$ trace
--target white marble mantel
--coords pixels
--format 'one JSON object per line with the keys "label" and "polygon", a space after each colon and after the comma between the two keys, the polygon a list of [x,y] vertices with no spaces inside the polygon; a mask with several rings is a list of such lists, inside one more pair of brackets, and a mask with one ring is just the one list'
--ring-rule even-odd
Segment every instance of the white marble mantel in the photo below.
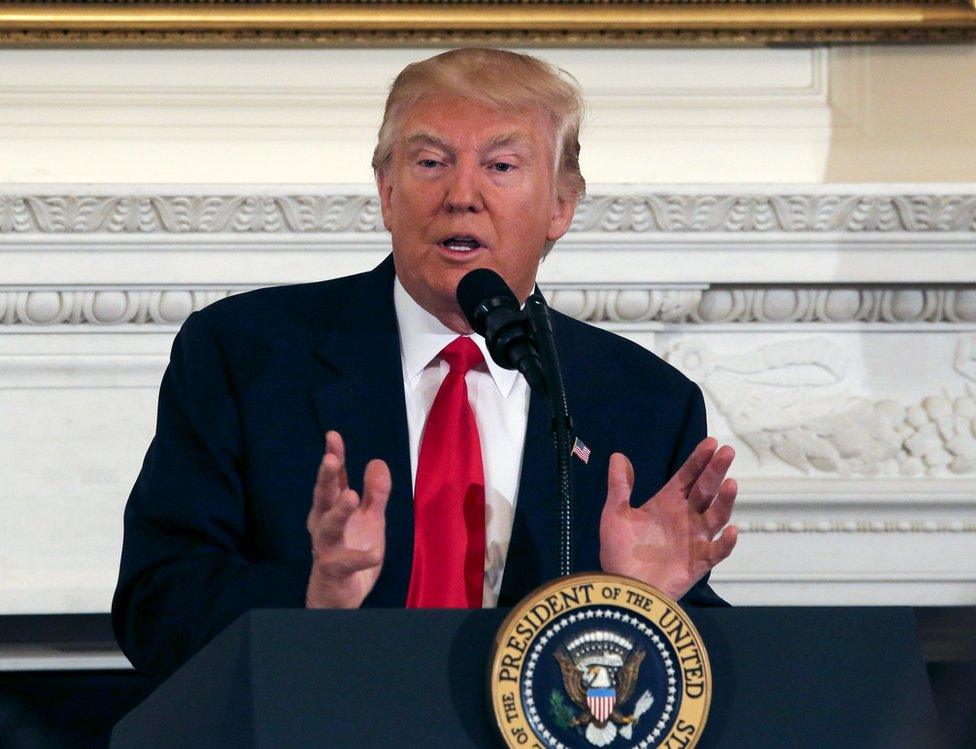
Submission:
{"label": "white marble mantel", "polygon": [[[735,603],[837,603],[976,604],[976,185],[592,185],[571,231],[542,266],[540,277],[556,308],[632,338],[668,359],[704,387],[712,433],[737,447],[735,473],[741,487],[736,520],[743,532],[737,553],[713,576],[717,590]],[[0,187],[0,580],[0,613],[107,612],[117,570],[122,508],[152,434],[156,391],[173,335],[190,311],[228,294],[263,285],[327,278],[372,267],[389,249],[370,185],[23,185]]]}

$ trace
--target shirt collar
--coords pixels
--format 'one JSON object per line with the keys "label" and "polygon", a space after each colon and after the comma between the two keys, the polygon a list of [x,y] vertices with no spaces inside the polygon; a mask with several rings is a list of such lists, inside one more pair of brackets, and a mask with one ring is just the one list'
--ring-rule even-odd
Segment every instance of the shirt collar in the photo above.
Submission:
{"label": "shirt collar", "polygon": [[[421,373],[458,334],[447,327],[415,301],[404,288],[397,277],[394,281],[394,304],[400,336],[401,360],[405,377],[412,384]],[[490,376],[502,398],[508,398],[520,373],[501,367],[490,357],[484,337],[474,334],[471,338],[482,352]]]}

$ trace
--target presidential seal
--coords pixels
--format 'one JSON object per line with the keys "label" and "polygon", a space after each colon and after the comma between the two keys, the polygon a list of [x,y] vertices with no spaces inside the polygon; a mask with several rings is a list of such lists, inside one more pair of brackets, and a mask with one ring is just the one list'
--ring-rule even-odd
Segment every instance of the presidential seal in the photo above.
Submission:
{"label": "presidential seal", "polygon": [[626,747],[680,749],[696,746],[703,730],[711,698],[711,673],[702,638],[676,602],[652,587],[623,576],[584,573],[558,579],[527,596],[506,619],[496,637],[489,666],[490,693],[496,723],[508,747],[567,749],[601,747]]}

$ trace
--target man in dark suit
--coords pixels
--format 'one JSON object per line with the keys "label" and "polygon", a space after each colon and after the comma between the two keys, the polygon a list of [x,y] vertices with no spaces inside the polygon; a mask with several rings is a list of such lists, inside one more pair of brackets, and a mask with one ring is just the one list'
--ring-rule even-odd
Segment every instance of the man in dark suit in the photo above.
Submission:
{"label": "man in dark suit", "polygon": [[[578,174],[578,110],[561,116],[577,129],[559,126],[559,108],[576,90],[540,60],[497,50],[457,50],[407,68],[393,85],[374,161],[384,218],[392,236],[393,254],[371,272],[330,281],[263,289],[219,301],[190,316],[178,333],[160,390],[156,433],[126,507],[122,561],[112,614],[117,639],[134,666],[167,674],[251,607],[455,605],[424,592],[469,572],[436,560],[425,570],[417,558],[457,546],[455,534],[435,534],[423,525],[455,510],[431,504],[426,486],[443,479],[439,461],[454,460],[450,448],[421,442],[416,413],[433,421],[438,405],[411,390],[405,368],[405,303],[450,339],[471,333],[453,298],[459,278],[475,267],[490,267],[502,275],[522,302],[531,293],[541,256],[568,230],[583,183]],[[590,447],[589,460],[575,464],[575,569],[630,574],[692,604],[722,605],[706,583],[709,570],[731,552],[737,535],[728,523],[737,487],[725,476],[734,454],[705,435],[705,410],[700,388],[653,354],[614,335],[554,313],[553,326],[577,434]],[[504,405],[525,439],[514,484],[498,478],[506,469],[476,455],[482,516],[508,491],[514,512],[501,541],[504,573],[490,586],[485,553],[485,604],[512,605],[536,586],[556,576],[554,464],[547,403],[527,394]],[[479,431],[495,415],[461,386],[460,409],[474,403]],[[526,90],[521,106],[502,107],[497,85]],[[446,367],[435,355],[425,373],[447,382]],[[463,377],[488,378],[487,361]],[[461,549],[485,549],[484,525],[479,538]],[[458,534],[471,533],[471,514],[465,514]],[[483,83],[483,100],[472,92],[472,80]],[[468,605],[483,604],[479,585]]]}

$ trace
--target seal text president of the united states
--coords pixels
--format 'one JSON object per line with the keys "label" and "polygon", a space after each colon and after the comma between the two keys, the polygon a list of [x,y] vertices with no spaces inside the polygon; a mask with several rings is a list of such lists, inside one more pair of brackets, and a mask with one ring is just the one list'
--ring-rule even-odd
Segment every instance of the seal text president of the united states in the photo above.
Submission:
{"label": "seal text president of the united states", "polygon": [[[498,50],[464,48],[405,67],[391,87],[373,161],[384,222],[392,237],[392,254],[374,270],[346,278],[267,288],[229,297],[192,314],[178,332],[159,392],[156,431],[126,506],[120,575],[111,614],[121,648],[137,668],[167,674],[248,609],[264,607],[506,607],[557,574],[555,473],[547,402],[531,394],[522,375],[495,365],[454,301],[458,279],[474,268],[489,267],[501,275],[522,303],[532,291],[541,259],[569,228],[585,184],[579,168],[580,91],[573,78],[534,57]],[[735,546],[736,528],[728,526],[737,486],[727,477],[734,450],[708,437],[701,389],[657,356],[622,338],[553,312],[553,326],[576,432],[591,453],[575,463],[575,569],[621,573],[644,581],[689,604],[722,605],[706,583],[708,574]]]}

